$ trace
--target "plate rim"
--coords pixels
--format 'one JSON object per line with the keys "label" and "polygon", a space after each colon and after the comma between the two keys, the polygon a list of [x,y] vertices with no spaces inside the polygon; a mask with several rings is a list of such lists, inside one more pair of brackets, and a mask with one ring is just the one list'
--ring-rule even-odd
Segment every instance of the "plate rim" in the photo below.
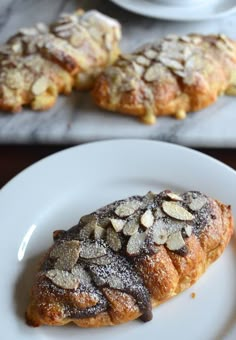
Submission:
{"label": "plate rim", "polygon": [[[165,15],[158,13],[158,9],[159,9],[161,4],[151,4],[155,7],[156,5],[157,12],[148,13],[150,12],[148,12],[144,13],[142,9],[141,9],[136,5],[130,4],[126,2],[118,0],[109,0],[113,3],[120,7],[133,13],[151,18],[174,21],[199,21],[212,20],[222,18],[232,14],[236,13],[236,5],[232,7],[229,9],[218,12],[215,14],[210,14],[203,17],[201,16],[203,15],[196,17],[192,17],[184,16],[180,17],[173,15]],[[168,10],[169,6],[162,5],[161,7],[166,9],[166,10],[168,14]]]}
{"label": "plate rim", "polygon": [[32,171],[40,165],[46,162],[50,161],[59,157],[65,153],[72,152],[76,149],[91,147],[98,144],[100,145],[104,144],[131,143],[148,143],[152,144],[168,146],[172,148],[180,149],[194,154],[209,160],[213,162],[219,166],[223,167],[229,171],[236,176],[236,170],[232,168],[232,167],[213,157],[198,150],[186,146],[164,141],[146,139],[134,138],[118,138],[116,139],[111,139],[95,141],[85,143],[69,147],[55,152],[33,163],[22,170],[18,173],[5,184],[0,190],[0,194],[8,190],[8,187],[13,185],[15,181],[17,181],[23,175],[27,174],[28,171]]}

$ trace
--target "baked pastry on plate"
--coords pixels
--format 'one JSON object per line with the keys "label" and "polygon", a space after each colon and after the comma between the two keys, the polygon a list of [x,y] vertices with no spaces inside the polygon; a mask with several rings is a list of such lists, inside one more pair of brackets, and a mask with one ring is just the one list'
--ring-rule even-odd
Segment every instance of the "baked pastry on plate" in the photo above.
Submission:
{"label": "baked pastry on plate", "polygon": [[97,79],[93,92],[94,99],[98,106],[106,109],[140,117],[143,122],[149,124],[155,123],[156,116],[171,115],[181,119],[185,118],[187,112],[200,110],[215,102],[219,95],[223,94],[236,95],[236,43],[224,35],[210,35],[206,36],[195,34],[186,36],[170,35],[158,42],[147,44],[131,54],[121,55],[113,66],[109,67]]}
{"label": "baked pastry on plate", "polygon": [[179,195],[167,190],[159,194],[149,193],[144,196],[134,196],[124,200],[117,201],[81,218],[78,224],[67,231],[59,230],[54,232],[54,243],[41,261],[39,270],[32,288],[30,301],[26,314],[27,323],[32,326],[49,325],[62,325],[72,322],[81,327],[95,327],[120,324],[140,317],[144,321],[152,320],[152,307],[156,306],[191,286],[222,253],[227,245],[233,232],[233,221],[230,207],[199,192],[191,191]]}
{"label": "baked pastry on plate", "polygon": [[53,106],[59,93],[69,94],[73,87],[80,89],[90,89],[95,78],[103,68],[115,61],[119,53],[119,43],[121,36],[121,28],[117,21],[98,12],[93,10],[85,13],[81,10],[78,11],[72,14],[62,14],[57,21],[50,25],[39,23],[34,28],[26,28],[20,29],[18,33],[9,39],[6,44],[0,46],[0,109],[10,111],[20,111],[23,105],[29,105],[35,110],[44,110]]}

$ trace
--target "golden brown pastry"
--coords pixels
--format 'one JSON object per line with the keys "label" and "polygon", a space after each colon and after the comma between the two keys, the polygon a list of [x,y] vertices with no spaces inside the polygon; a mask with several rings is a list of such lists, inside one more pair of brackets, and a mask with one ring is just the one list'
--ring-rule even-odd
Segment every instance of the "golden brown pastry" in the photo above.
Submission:
{"label": "golden brown pastry", "polygon": [[116,63],[99,76],[92,93],[98,106],[106,109],[140,117],[142,121],[148,124],[153,124],[157,116],[172,115],[179,119],[185,118],[187,112],[200,110],[215,102],[218,96],[224,93],[231,95],[236,95],[236,43],[224,35],[210,35],[206,36],[194,34],[180,37],[174,35],[168,36],[159,42],[145,45],[134,53],[120,56]]}
{"label": "golden brown pastry", "polygon": [[140,317],[144,322],[152,319],[152,306],[156,306],[191,286],[222,253],[227,245],[233,232],[233,221],[230,207],[208,197],[200,192],[192,191],[179,195],[167,190],[157,195],[150,192],[144,196],[135,196],[115,202],[81,218],[79,224],[66,231],[54,231],[54,244],[43,258],[32,289],[30,302],[26,314],[27,323],[32,326],[49,325],[61,325],[73,322],[80,327],[96,327],[120,324]]}
{"label": "golden brown pastry", "polygon": [[85,13],[80,10],[72,14],[62,14],[56,22],[48,26],[42,23],[37,24],[35,27],[21,29],[16,35],[9,39],[7,43],[0,48],[0,109],[14,112],[21,110],[22,105],[29,105],[35,110],[42,110],[47,109],[53,106],[59,93],[67,94],[71,92],[73,86],[78,89],[88,89],[92,86],[94,79],[104,67],[113,62],[117,57],[119,53],[119,43],[121,36],[120,26],[118,22],[96,11],[89,11]]}

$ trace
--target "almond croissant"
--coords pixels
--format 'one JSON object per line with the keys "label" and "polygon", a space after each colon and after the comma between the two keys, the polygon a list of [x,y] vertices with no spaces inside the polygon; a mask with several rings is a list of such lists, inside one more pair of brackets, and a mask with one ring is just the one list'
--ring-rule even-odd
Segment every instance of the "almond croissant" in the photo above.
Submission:
{"label": "almond croissant", "polygon": [[120,324],[140,317],[144,322],[152,319],[152,307],[160,304],[191,286],[222,253],[227,245],[233,232],[233,221],[230,207],[208,197],[200,192],[192,191],[179,195],[167,190],[157,195],[150,192],[145,196],[135,196],[115,202],[81,218],[79,224],[66,231],[61,230],[54,232],[54,244],[43,258],[32,289],[30,302],[26,314],[26,319],[29,325],[36,326],[45,325],[62,325],[72,322],[81,327],[95,327]]}
{"label": "almond croissant", "polygon": [[180,37],[174,35],[168,36],[159,42],[147,44],[132,54],[121,55],[114,65],[109,67],[97,79],[93,92],[95,102],[101,107],[106,109],[140,117],[142,121],[148,124],[155,124],[156,116],[173,115],[180,119],[185,118],[187,112],[200,110],[215,102],[218,96],[224,93],[231,95],[236,95],[236,43],[224,35],[210,35],[206,36],[193,34]]}
{"label": "almond croissant", "polygon": [[42,110],[47,109],[53,106],[59,93],[67,94],[70,93],[73,87],[80,89],[86,89],[90,88],[96,75],[106,66],[113,62],[117,57],[119,53],[119,43],[121,36],[120,26],[118,22],[96,11],[89,11],[85,13],[80,10],[72,14],[62,14],[56,22],[48,26],[42,23],[37,24],[35,27],[22,29],[0,48],[0,109],[11,111],[20,111],[23,105],[29,105],[35,110]]}

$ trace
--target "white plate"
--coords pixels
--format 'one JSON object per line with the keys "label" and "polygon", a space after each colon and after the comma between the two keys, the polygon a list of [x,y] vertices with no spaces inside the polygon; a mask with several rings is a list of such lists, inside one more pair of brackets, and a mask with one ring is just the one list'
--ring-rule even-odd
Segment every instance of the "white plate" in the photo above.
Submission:
{"label": "white plate", "polygon": [[236,13],[236,4],[235,0],[207,0],[203,3],[197,6],[179,7],[172,6],[168,5],[158,4],[157,1],[147,0],[110,0],[114,3],[132,12],[146,16],[156,18],[162,19],[186,21],[205,20],[221,18],[230,14]]}
{"label": "white plate", "polygon": [[[36,264],[41,253],[45,251],[52,242],[52,231],[58,228],[68,228],[78,221],[80,216],[114,200],[136,194],[145,194],[148,190],[159,191],[165,188],[180,191],[192,189],[200,190],[227,203],[232,204],[236,216],[236,174],[232,169],[213,159],[190,149],[166,143],[141,140],[119,140],[94,143],[68,149],[42,160],[21,173],[5,186],[0,192],[1,243],[0,251],[1,265],[0,295],[1,307],[1,339],[13,340],[70,339],[88,340],[93,336],[98,340],[110,339],[115,340],[140,340],[145,338],[156,339],[204,340],[228,338],[235,339],[236,305],[236,279],[235,238],[231,243],[223,255],[193,287],[169,301],[154,310],[154,317],[152,321],[145,324],[137,320],[117,327],[96,329],[80,329],[74,326],[31,328],[25,325],[23,317]],[[196,292],[196,299],[191,298],[191,292]]]}

